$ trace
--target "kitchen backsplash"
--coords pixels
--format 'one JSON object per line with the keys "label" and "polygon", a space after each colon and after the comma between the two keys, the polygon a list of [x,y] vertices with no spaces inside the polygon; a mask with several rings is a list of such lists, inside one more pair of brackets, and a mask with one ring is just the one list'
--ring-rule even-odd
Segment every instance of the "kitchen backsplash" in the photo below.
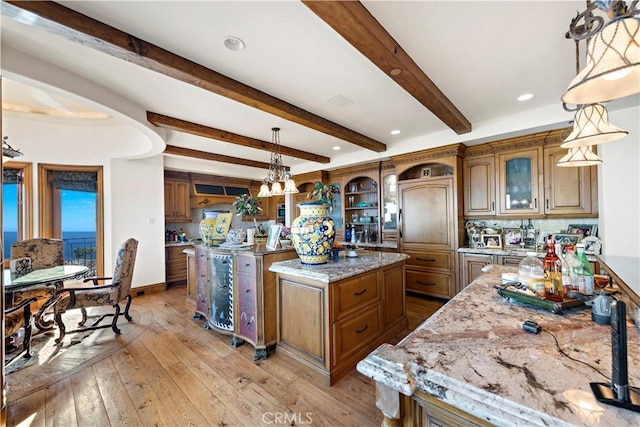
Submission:
{"label": "kitchen backsplash", "polygon": [[[199,230],[199,224],[203,217],[203,210],[212,210],[225,211],[234,213],[232,217],[232,223],[231,228],[237,229],[236,228],[246,229],[256,226],[253,222],[242,221],[242,217],[235,215],[235,208],[230,204],[221,204],[211,206],[206,209],[191,209],[191,223],[166,223],[165,229],[179,231],[182,229],[186,234],[186,239],[191,240],[200,239]],[[275,221],[257,221],[258,225],[262,224],[265,230],[268,230],[268,225],[275,224]]]}

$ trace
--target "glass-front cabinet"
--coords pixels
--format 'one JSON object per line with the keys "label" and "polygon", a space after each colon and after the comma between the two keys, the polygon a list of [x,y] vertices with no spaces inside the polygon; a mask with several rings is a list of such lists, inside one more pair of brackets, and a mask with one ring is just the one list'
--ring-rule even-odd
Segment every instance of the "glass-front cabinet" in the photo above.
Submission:
{"label": "glass-front cabinet", "polygon": [[354,241],[357,243],[375,243],[380,241],[379,194],[378,181],[372,178],[365,176],[358,176],[344,181],[344,196],[343,201],[344,205],[345,241]]}
{"label": "glass-front cabinet", "polygon": [[540,166],[542,162],[542,149],[540,147],[521,151],[498,154],[499,193],[498,198],[498,215],[523,215],[542,214],[543,201],[542,194],[543,187]]}
{"label": "glass-front cabinet", "polygon": [[383,175],[381,180],[382,184],[382,216],[381,220],[382,226],[383,240],[397,240],[398,201],[397,198],[397,178],[394,172],[389,174]]}

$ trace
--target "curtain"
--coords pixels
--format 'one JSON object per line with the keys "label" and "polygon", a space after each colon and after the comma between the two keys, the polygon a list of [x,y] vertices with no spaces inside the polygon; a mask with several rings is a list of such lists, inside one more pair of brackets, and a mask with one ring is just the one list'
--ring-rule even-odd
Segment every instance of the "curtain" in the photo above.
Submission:
{"label": "curtain", "polygon": [[52,171],[52,183],[55,188],[61,190],[70,190],[97,193],[97,172],[64,171]]}

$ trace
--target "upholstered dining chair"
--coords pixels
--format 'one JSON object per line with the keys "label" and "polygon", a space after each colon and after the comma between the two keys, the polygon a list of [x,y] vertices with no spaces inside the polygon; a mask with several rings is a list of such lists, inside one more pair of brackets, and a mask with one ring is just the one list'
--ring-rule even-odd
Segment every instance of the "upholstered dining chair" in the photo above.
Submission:
{"label": "upholstered dining chair", "polygon": [[24,358],[29,358],[32,356],[31,345],[32,322],[31,303],[35,302],[37,298],[31,298],[22,301],[20,304],[5,310],[5,339],[8,340],[22,328],[24,328],[24,334],[22,344],[22,349],[5,364],[8,365],[19,358],[21,354]]}
{"label": "upholstered dining chair", "polygon": [[[122,314],[128,321],[132,320],[129,311],[131,300],[130,291],[138,243],[134,238],[128,238],[119,248],[114,269],[113,277],[97,277],[83,279],[84,283],[93,282],[93,286],[78,287],[77,283],[68,288],[66,282],[64,289],[56,299],[53,304],[54,317],[59,331],[59,336],[55,343],[61,343],[66,333],[78,332],[111,327],[114,333],[119,334],[120,330],[117,326],[118,319]],[[78,329],[67,332],[63,321],[62,314],[71,309],[82,309],[82,319],[78,325]],[[114,311],[101,316],[89,326],[84,326],[87,320],[87,307],[112,306]],[[99,325],[107,317],[112,317],[111,324]],[[121,300],[127,301],[123,312],[119,306]],[[109,280],[109,284],[98,284]]]}

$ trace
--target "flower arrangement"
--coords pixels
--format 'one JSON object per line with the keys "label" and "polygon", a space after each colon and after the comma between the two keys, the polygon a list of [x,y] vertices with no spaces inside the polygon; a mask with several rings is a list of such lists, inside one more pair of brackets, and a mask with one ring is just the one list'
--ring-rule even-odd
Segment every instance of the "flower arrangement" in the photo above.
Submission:
{"label": "flower arrangement", "polygon": [[321,182],[316,182],[314,187],[312,191],[307,194],[307,198],[314,198],[320,202],[330,204],[333,208],[335,205],[336,195],[340,193],[339,186],[334,184],[328,185]]}
{"label": "flower arrangement", "polygon": [[289,240],[291,239],[291,228],[283,225],[281,226],[280,237],[278,238],[282,239]]}
{"label": "flower arrangement", "polygon": [[261,203],[258,197],[253,197],[249,194],[242,194],[236,198],[232,205],[236,208],[237,211],[236,216],[255,216],[262,211]]}

